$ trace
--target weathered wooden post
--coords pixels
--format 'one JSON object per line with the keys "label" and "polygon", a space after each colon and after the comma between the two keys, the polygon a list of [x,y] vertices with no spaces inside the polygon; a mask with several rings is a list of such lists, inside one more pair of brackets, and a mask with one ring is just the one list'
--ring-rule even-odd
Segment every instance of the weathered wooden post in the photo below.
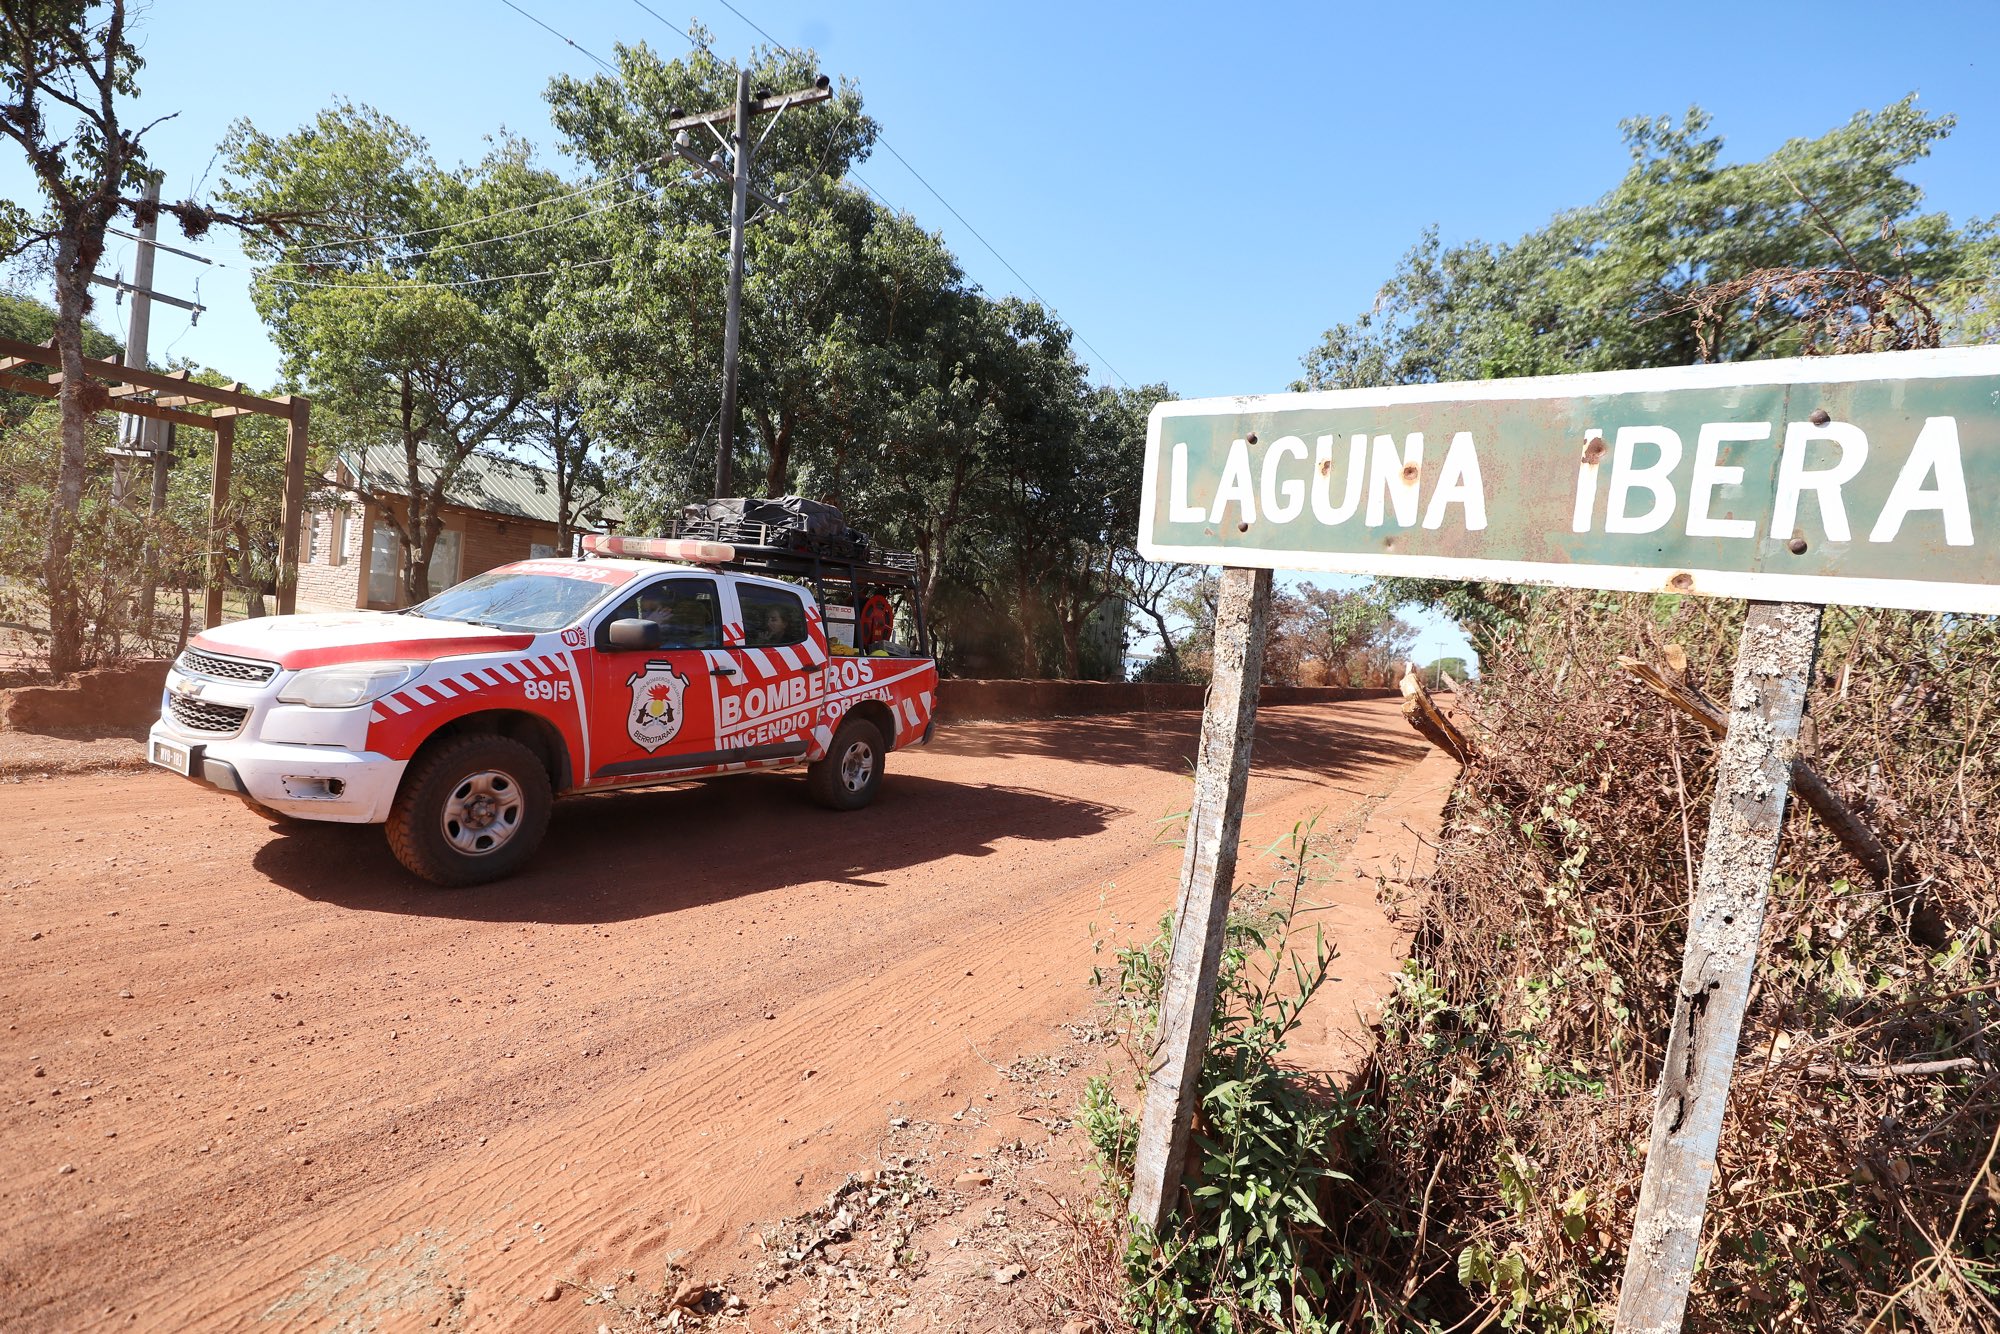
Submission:
{"label": "weathered wooden post", "polygon": [[1272,577],[1271,570],[1230,568],[1222,572],[1214,634],[1213,663],[1198,752],[1193,801],[1187,817],[1181,885],[1156,1040],[1149,1068],[1130,1206],[1132,1219],[1157,1232],[1171,1215],[1187,1149],[1209,1031],[1236,860],[1252,748]]}
{"label": "weathered wooden post", "polygon": [[223,409],[213,415],[215,444],[212,462],[208,524],[208,547],[205,566],[204,628],[212,629],[222,624],[224,595],[223,578],[226,541],[223,531],[223,518],[231,483],[235,426],[235,410]]}
{"label": "weathered wooden post", "polygon": [[279,401],[290,408],[286,417],[285,477],[282,496],[279,565],[277,573],[276,612],[280,615],[291,615],[296,609],[299,558],[304,520],[305,478],[308,449],[309,399],[300,395],[290,395]]}
{"label": "weathered wooden post", "polygon": [[1617,1312],[1619,1334],[1668,1334],[1681,1329],[1741,1028],[1752,980],[1821,619],[1821,607],[1810,604],[1753,603],[1741,635],[1730,701],[1729,728],[1720,750],[1707,841],[1689,917],[1684,965],[1658,1090],[1651,1140]]}

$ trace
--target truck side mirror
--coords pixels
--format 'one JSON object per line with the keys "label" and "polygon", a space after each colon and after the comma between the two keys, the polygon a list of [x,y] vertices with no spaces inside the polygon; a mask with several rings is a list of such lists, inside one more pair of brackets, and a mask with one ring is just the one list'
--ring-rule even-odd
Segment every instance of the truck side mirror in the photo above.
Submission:
{"label": "truck side mirror", "polygon": [[615,649],[649,650],[659,648],[662,637],[662,627],[656,622],[638,618],[612,620],[609,627],[609,643]]}

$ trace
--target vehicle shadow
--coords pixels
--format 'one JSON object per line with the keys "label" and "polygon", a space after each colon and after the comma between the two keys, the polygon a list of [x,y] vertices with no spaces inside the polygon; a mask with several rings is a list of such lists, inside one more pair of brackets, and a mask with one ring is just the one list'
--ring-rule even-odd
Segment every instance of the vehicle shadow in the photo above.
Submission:
{"label": "vehicle shadow", "polygon": [[[1062,718],[1056,726],[1049,720],[971,722],[942,727],[926,753],[984,758],[1037,757],[1191,774],[1198,751],[1201,714],[1190,711]],[[1259,711],[1252,758],[1253,775],[1303,777],[1332,781],[1352,778],[1385,762],[1413,762],[1427,753],[1427,746],[1394,711],[1382,708],[1363,709],[1344,701],[1338,704],[1273,706]]]}
{"label": "vehicle shadow", "polygon": [[355,910],[475,921],[580,924],[628,921],[800,884],[829,882],[871,887],[874,876],[950,857],[990,855],[1002,838],[1048,842],[1093,836],[1129,811],[1082,799],[1016,787],[966,785],[890,772],[869,809],[837,813],[812,805],[797,775],[752,775],[669,788],[578,796],[558,801],[544,846],[522,871],[501,882],[460,890],[441,890],[418,881],[393,859],[379,826],[286,824],[251,860],[259,873],[303,897]]}

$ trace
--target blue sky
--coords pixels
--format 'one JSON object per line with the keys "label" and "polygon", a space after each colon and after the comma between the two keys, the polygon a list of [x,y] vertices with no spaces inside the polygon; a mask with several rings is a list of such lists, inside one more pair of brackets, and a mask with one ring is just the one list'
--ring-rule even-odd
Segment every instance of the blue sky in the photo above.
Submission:
{"label": "blue sky", "polygon": [[[1100,377],[1165,382],[1187,397],[1283,390],[1324,328],[1366,307],[1400,255],[1433,223],[1447,240],[1511,238],[1613,186],[1627,162],[1617,121],[1706,107],[1734,157],[1753,157],[1914,91],[1925,108],[1958,114],[1957,133],[1913,173],[1936,206],[1960,217],[2000,213],[2000,3],[1681,3],[1673,6],[1514,4],[971,4],[731,0],[783,43],[815,47],[827,72],[854,79],[889,140],[1079,333]],[[541,93],[553,73],[596,73],[596,65],[499,1],[154,0],[139,11],[144,114],[178,113],[147,140],[176,197],[208,172],[215,145],[236,116],[283,133],[340,95],[377,106],[423,133],[446,163],[479,156],[485,135],[502,126],[555,149]],[[154,316],[154,354],[190,357],[252,383],[274,379],[277,359],[234,273],[163,255],[155,282],[210,306],[195,328],[176,310]],[[1025,292],[1022,282],[890,154],[880,151],[860,172],[881,195],[945,236],[972,276],[992,293]],[[519,0],[515,3],[607,59],[615,42],[645,42],[671,57],[687,42],[634,0]],[[674,24],[698,16],[727,57],[763,40],[719,1],[645,0]],[[17,152],[0,145],[0,191],[19,201],[34,197]],[[1427,629],[1424,656],[1447,649],[1452,634]],[[241,263],[226,240],[196,248]]]}

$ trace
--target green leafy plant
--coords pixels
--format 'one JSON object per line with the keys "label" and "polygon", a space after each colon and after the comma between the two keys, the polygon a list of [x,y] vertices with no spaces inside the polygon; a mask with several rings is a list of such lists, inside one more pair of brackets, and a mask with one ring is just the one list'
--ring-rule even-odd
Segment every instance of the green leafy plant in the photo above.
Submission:
{"label": "green leafy plant", "polygon": [[[1311,825],[1295,827],[1273,885],[1244,893],[1228,919],[1208,1051],[1202,1067],[1194,1137],[1195,1159],[1184,1174],[1185,1204],[1171,1233],[1132,1235],[1126,1259],[1131,1285],[1129,1316],[1140,1329],[1332,1331],[1343,1325],[1327,1315],[1329,1294],[1344,1282],[1351,1264],[1336,1245],[1326,1204],[1328,1187],[1351,1179],[1344,1165],[1368,1148],[1368,1117],[1349,1099],[1310,1085],[1279,1059],[1302,1011],[1326,979],[1336,950],[1320,928],[1296,946],[1293,925],[1301,895],[1322,859],[1313,846]],[[1127,1049],[1141,1057],[1153,1038],[1172,940],[1172,918],[1165,917],[1152,941],[1115,950],[1115,967],[1095,974],[1121,1019]],[[1118,1197],[1127,1194],[1137,1123],[1101,1076],[1085,1092],[1082,1122]]]}

